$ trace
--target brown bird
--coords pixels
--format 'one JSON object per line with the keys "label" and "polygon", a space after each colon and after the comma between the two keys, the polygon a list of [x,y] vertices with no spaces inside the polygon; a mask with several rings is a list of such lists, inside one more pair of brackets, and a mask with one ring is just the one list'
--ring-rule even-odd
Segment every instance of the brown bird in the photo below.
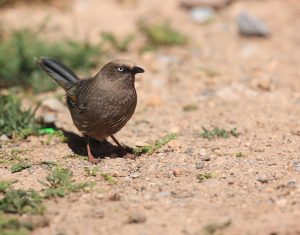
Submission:
{"label": "brown bird", "polygon": [[78,78],[77,75],[61,63],[51,58],[42,58],[38,61],[41,66],[66,92],[67,104],[74,123],[78,130],[85,136],[88,156],[88,161],[94,164],[98,162],[91,153],[89,138],[93,138],[97,140],[102,140],[110,136],[117,145],[121,148],[123,147],[113,135],[119,131],[129,120],[132,116],[135,110],[137,102],[137,96],[135,88],[135,75],[138,73],[144,73],[143,69],[126,60],[116,60],[106,64],[94,77],[83,79]]}

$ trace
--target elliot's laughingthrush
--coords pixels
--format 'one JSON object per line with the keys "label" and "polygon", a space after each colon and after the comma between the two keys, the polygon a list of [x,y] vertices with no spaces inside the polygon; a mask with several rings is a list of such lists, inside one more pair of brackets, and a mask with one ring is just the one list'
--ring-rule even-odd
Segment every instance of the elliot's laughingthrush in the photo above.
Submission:
{"label": "elliot's laughingthrush", "polygon": [[126,60],[116,60],[106,64],[94,77],[83,79],[78,78],[77,75],[61,63],[51,58],[40,58],[39,63],[44,70],[66,91],[67,103],[70,112],[74,123],[78,130],[82,132],[86,139],[88,158],[89,162],[93,163],[97,163],[91,152],[89,141],[89,137],[93,138],[97,140],[102,140],[110,136],[119,147],[122,147],[113,134],[117,133],[128,121],[135,111],[137,100],[137,96],[135,88],[135,74],[144,72],[143,69]]}

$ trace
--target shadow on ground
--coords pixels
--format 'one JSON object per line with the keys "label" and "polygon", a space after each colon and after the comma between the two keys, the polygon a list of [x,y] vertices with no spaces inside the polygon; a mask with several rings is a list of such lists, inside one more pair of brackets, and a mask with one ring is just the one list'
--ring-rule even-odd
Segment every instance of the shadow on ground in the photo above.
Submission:
{"label": "shadow on ground", "polygon": [[[128,147],[129,146],[124,146],[124,149],[119,147],[112,144],[106,140],[100,141],[90,138],[90,143],[92,151],[92,154],[97,158],[102,158],[102,159],[107,157],[114,158],[119,158],[123,157],[127,158],[132,156],[132,148]],[[86,143],[85,138],[74,133],[66,131],[63,131],[68,140],[67,143],[70,149],[76,154],[82,156],[87,156]]]}

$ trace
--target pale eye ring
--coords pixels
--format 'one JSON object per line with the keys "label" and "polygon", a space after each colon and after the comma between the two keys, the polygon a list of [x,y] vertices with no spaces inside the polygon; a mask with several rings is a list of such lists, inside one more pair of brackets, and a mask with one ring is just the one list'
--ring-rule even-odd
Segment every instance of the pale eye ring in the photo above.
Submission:
{"label": "pale eye ring", "polygon": [[124,68],[120,67],[119,68],[118,66],[117,71],[122,72],[124,71]]}

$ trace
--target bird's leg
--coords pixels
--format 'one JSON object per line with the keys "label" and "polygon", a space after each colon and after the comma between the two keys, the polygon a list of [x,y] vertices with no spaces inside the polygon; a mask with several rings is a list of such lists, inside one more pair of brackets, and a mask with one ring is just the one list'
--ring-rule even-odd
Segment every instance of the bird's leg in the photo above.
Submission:
{"label": "bird's leg", "polygon": [[127,146],[121,145],[117,139],[112,135],[110,135],[110,136],[116,144],[122,151],[125,156],[127,153],[132,153],[132,148],[131,148]]}
{"label": "bird's leg", "polygon": [[98,160],[94,158],[94,157],[91,152],[89,137],[87,136],[85,136],[86,142],[87,151],[88,155],[88,161],[93,164],[97,164],[98,162]]}
{"label": "bird's leg", "polygon": [[124,149],[124,148],[113,135],[110,135],[110,136],[117,145],[119,148]]}

